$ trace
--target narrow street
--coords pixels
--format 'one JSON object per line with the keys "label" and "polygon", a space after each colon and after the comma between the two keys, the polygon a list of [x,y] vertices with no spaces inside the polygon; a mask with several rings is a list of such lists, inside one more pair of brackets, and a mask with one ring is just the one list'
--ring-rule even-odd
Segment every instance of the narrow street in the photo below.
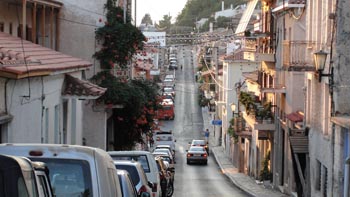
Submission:
{"label": "narrow street", "polygon": [[172,129],[177,140],[176,147],[176,162],[175,167],[176,171],[175,176],[175,188],[174,197],[198,196],[225,197],[239,197],[248,196],[239,189],[232,185],[232,183],[221,173],[220,169],[212,155],[209,156],[208,165],[196,164],[186,165],[186,151],[188,143],[193,139],[204,139],[203,117],[202,119],[201,109],[198,104],[198,90],[194,75],[196,71],[192,63],[193,53],[191,48],[188,47],[183,50],[178,50],[178,59],[179,65],[183,64],[183,69],[179,69],[175,71],[176,75],[176,79],[175,120],[163,121],[163,129],[168,130]]}

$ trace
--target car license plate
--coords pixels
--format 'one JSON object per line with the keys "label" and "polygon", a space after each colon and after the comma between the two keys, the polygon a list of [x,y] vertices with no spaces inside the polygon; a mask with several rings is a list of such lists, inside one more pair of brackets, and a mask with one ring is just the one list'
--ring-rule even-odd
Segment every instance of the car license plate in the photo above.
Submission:
{"label": "car license plate", "polygon": [[202,155],[200,154],[194,154],[194,156],[199,157]]}

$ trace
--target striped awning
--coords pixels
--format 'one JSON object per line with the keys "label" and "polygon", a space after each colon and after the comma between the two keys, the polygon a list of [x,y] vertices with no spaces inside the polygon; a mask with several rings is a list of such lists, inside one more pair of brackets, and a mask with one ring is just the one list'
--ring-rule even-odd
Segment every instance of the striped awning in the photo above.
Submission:
{"label": "striped awning", "polygon": [[247,7],[242,16],[238,25],[236,29],[235,34],[243,33],[246,29],[246,28],[250,21],[252,15],[254,11],[257,4],[258,0],[251,0],[250,2],[249,0]]}

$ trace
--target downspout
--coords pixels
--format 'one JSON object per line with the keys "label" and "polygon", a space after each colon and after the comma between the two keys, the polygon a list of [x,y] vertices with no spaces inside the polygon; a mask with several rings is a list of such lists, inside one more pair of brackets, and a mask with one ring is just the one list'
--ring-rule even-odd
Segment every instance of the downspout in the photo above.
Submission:
{"label": "downspout", "polygon": [[[329,86],[329,90],[331,102],[330,111],[331,109],[331,117],[334,116],[335,112],[335,108],[333,90],[334,83],[333,72],[333,46],[336,28],[337,26],[337,18],[333,20],[333,26],[331,34],[330,56],[330,63],[329,72],[327,73],[332,73],[332,76],[328,79],[330,79]],[[334,175],[335,156],[335,125],[334,123],[330,123],[332,124],[332,136],[331,140],[332,162],[332,175],[331,190],[331,194],[333,194],[334,188],[334,183],[333,179]],[[340,0],[336,0],[335,8],[337,9],[339,1]],[[343,187],[347,190],[350,190],[346,187]],[[344,177],[347,178],[348,180],[348,177]]]}

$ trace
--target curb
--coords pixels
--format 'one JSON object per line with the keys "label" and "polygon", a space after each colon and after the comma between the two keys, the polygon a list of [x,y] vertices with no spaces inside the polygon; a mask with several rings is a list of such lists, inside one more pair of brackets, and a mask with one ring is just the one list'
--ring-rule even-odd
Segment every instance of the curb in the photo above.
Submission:
{"label": "curb", "polygon": [[242,185],[238,184],[236,180],[227,173],[225,171],[220,161],[217,156],[216,152],[212,150],[212,151],[216,161],[218,164],[223,174],[229,178],[234,185],[236,187],[247,194],[251,197],[255,197],[257,196],[253,193],[243,188]]}

